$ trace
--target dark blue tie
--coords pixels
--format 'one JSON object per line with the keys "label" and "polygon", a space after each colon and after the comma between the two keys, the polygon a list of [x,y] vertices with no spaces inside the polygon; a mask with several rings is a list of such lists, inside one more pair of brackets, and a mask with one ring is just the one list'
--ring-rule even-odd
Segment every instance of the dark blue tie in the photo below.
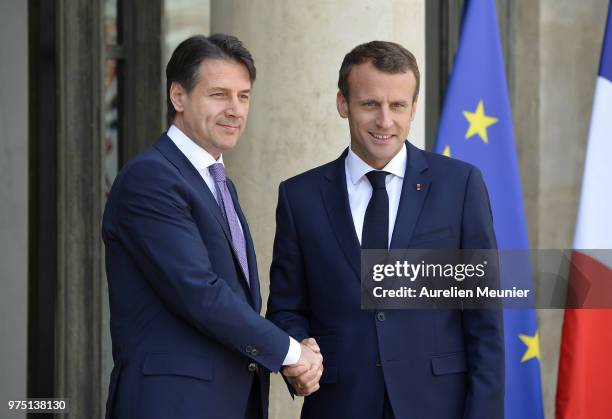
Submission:
{"label": "dark blue tie", "polygon": [[388,249],[389,213],[389,201],[386,186],[386,177],[389,173],[385,171],[374,170],[367,173],[366,176],[373,188],[372,195],[367,207],[363,225],[361,247],[363,249]]}

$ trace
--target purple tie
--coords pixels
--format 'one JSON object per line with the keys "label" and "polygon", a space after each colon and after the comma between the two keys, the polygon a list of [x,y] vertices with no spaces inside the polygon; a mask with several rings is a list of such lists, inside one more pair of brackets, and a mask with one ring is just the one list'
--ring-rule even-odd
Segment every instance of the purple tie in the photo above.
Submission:
{"label": "purple tie", "polygon": [[232,239],[232,245],[238,257],[238,260],[248,283],[249,283],[249,275],[247,258],[245,240],[233,202],[227,184],[224,166],[220,163],[215,163],[209,167],[209,171],[214,181],[217,194],[217,202],[222,209],[229,227]]}

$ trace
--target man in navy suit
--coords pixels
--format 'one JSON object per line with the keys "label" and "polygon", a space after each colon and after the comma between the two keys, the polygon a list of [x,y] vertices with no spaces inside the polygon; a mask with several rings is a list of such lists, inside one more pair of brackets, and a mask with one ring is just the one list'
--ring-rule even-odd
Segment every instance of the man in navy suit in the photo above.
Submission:
{"label": "man in navy suit", "polygon": [[[316,339],[323,355],[325,368],[317,392],[305,398],[301,418],[324,419],[350,418],[355,419],[498,419],[503,417],[504,353],[501,312],[493,310],[360,310],[360,249],[487,249],[496,247],[488,195],[480,171],[469,164],[420,150],[406,141],[416,109],[419,87],[419,72],[414,55],[396,43],[375,41],[355,47],[344,59],[339,74],[337,106],[340,117],[348,119],[351,146],[336,160],[284,181],[280,185],[267,317],[298,340],[310,337]],[[296,394],[301,395],[302,380],[292,367],[284,367],[284,373]]]}
{"label": "man in navy suit", "polygon": [[114,367],[111,375],[106,418],[167,418],[230,419],[267,417],[269,371],[278,371],[282,365],[293,365],[317,378],[307,388],[314,391],[321,373],[321,355],[306,341],[300,344],[275,325],[260,316],[261,300],[253,242],[233,184],[226,176],[222,154],[235,146],[246,125],[255,67],[251,55],[236,37],[214,34],[210,37],[196,36],[183,41],[173,53],[166,70],[167,79],[168,129],[153,146],[128,163],[117,176],[105,209],[102,232],[106,250],[106,266],[109,290]]}

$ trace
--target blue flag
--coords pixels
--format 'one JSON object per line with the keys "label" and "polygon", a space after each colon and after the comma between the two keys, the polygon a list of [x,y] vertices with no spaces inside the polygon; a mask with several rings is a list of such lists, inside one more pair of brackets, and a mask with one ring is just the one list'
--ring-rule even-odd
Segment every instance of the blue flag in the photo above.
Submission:
{"label": "blue flag", "polygon": [[[481,170],[490,195],[495,230],[499,249],[528,249],[528,243],[510,108],[497,23],[494,0],[467,0],[464,9],[460,41],[447,91],[436,140],[436,152],[471,163]],[[541,390],[539,338],[535,310],[531,309],[504,310],[504,325],[506,370],[505,419],[544,419]],[[531,287],[531,269],[528,260],[522,268],[521,281],[528,281],[526,288]]]}

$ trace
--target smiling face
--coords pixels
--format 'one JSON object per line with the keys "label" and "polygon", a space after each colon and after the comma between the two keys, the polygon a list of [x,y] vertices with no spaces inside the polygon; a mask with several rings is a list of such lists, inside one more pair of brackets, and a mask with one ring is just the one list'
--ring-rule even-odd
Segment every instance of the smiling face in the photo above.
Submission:
{"label": "smiling face", "polygon": [[192,90],[188,92],[179,83],[173,82],[170,88],[170,99],[177,113],[174,119],[173,123],[190,138],[209,153],[216,159],[224,152],[233,148],[237,143],[240,136],[246,127],[251,89],[251,82],[247,68],[243,65],[233,60],[218,59],[205,59],[199,66],[199,80]]}
{"label": "smiling face", "polygon": [[386,73],[375,68],[370,61],[362,64],[354,65],[351,69],[348,77],[349,97],[348,101],[339,91],[337,97],[337,106],[340,116],[348,119],[351,138],[351,149],[365,162],[377,169],[382,169],[401,150],[408,135],[416,110],[417,99],[413,99],[416,86],[416,79],[411,71],[394,74]]}

